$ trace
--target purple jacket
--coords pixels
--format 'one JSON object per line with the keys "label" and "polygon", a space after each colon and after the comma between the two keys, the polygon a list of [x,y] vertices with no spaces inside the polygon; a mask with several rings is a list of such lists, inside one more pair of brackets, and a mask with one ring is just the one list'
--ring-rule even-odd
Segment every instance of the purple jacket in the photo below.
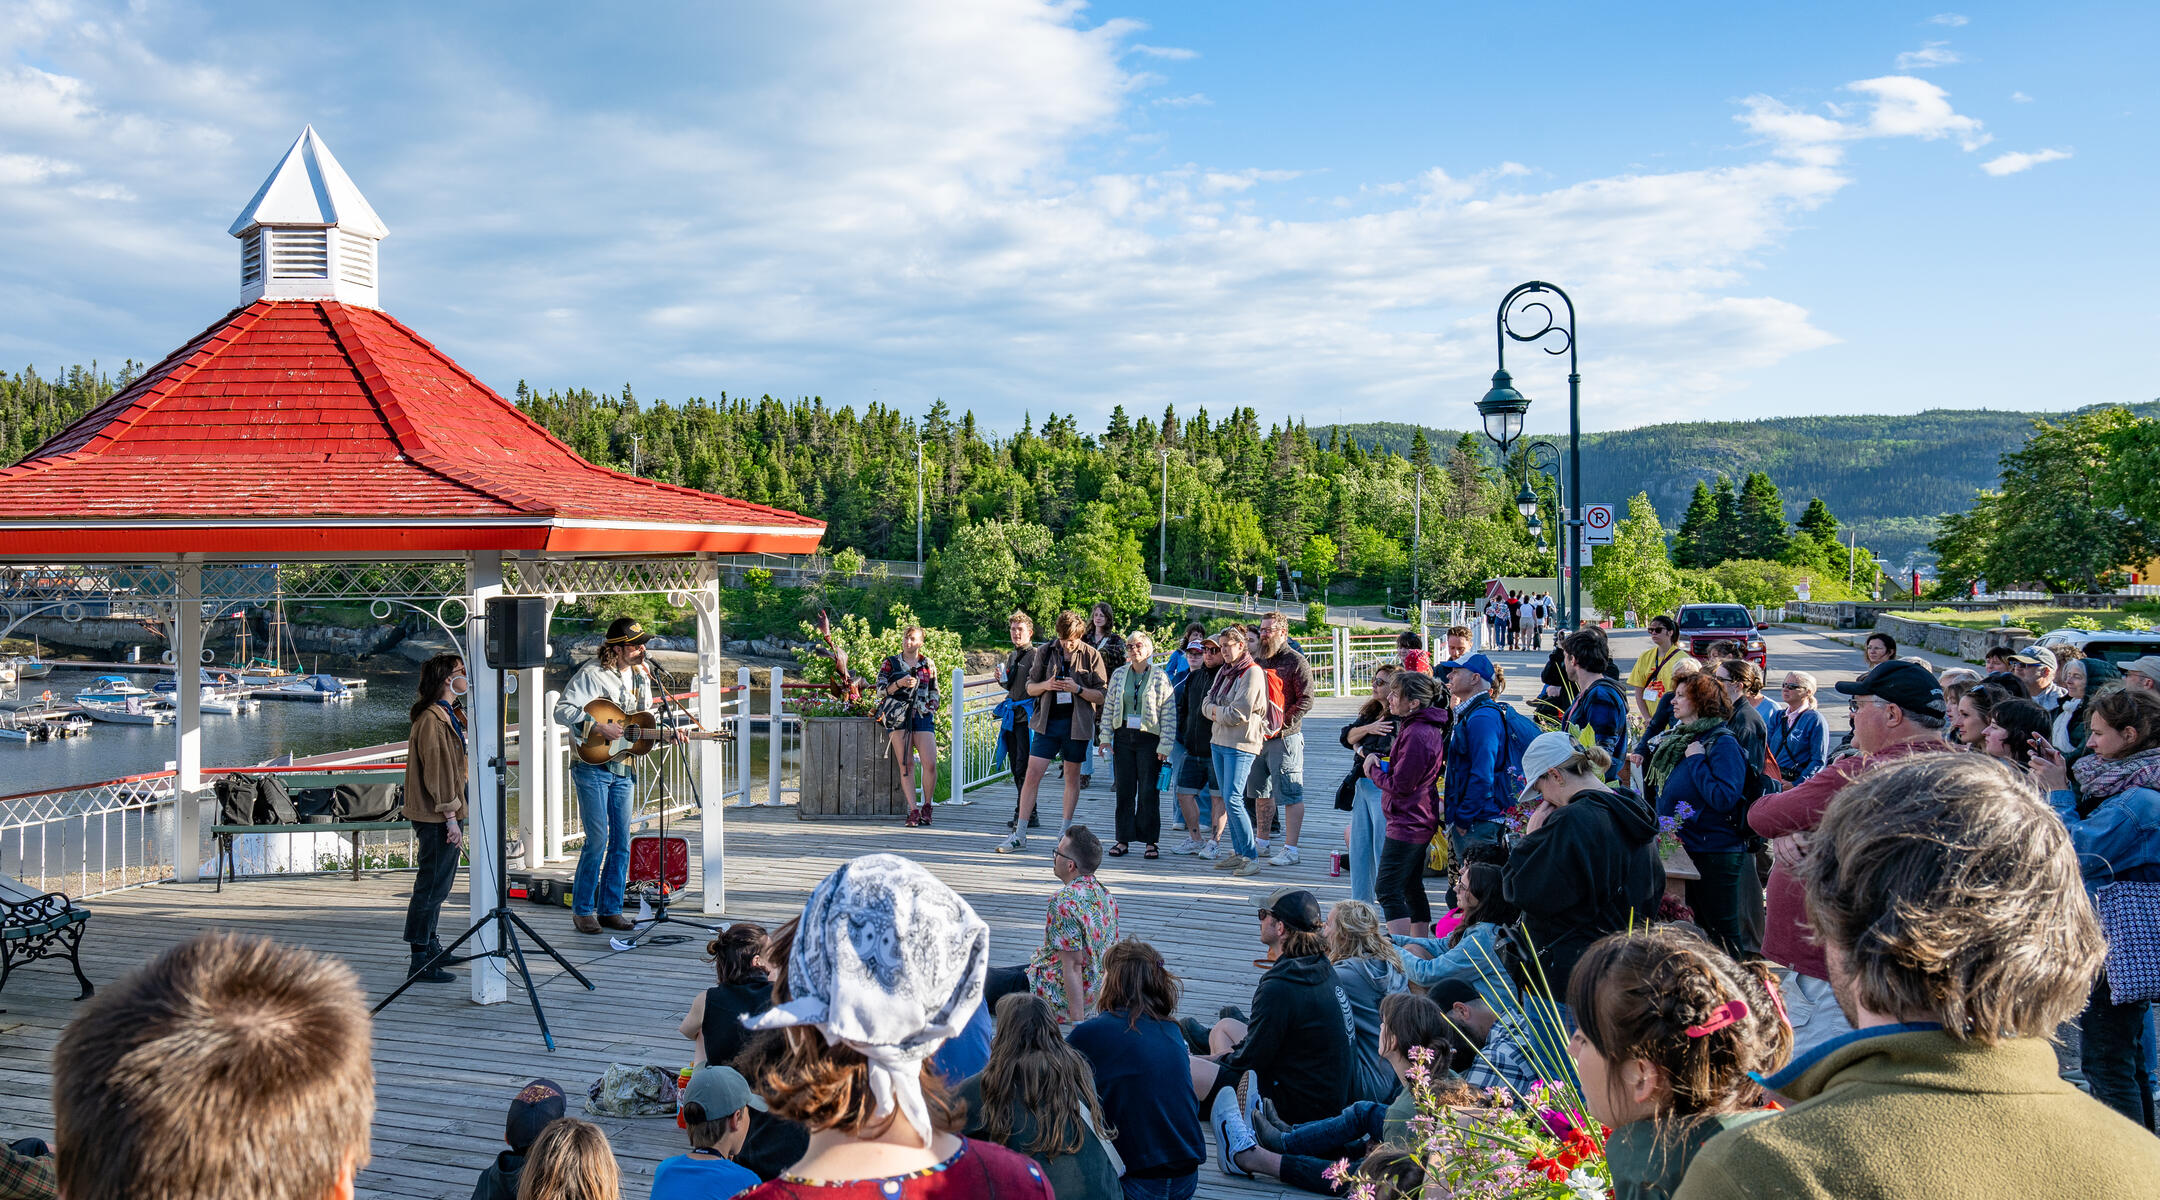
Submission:
{"label": "purple jacket", "polygon": [[1439,826],[1439,802],[1435,786],[1440,777],[1449,733],[1450,712],[1446,707],[1432,706],[1403,719],[1392,748],[1390,768],[1380,781],[1386,827],[1385,836],[1392,840],[1424,844],[1431,840]]}

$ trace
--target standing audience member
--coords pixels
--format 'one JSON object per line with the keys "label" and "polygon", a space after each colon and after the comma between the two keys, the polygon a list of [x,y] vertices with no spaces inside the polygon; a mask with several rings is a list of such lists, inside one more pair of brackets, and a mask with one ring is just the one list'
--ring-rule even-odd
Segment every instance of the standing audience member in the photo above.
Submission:
{"label": "standing audience member", "polygon": [[1444,685],[1454,709],[1443,782],[1442,819],[1452,860],[1462,860],[1474,846],[1497,845],[1506,831],[1501,819],[1511,810],[1513,797],[1506,782],[1508,727],[1502,705],[1489,695],[1496,669],[1485,655],[1475,655],[1448,674]]}
{"label": "standing audience member", "polygon": [[165,951],[83,1005],[60,1033],[52,1057],[51,1095],[58,1191],[71,1200],[319,1200],[353,1197],[355,1173],[367,1164],[376,1085],[371,1065],[371,1022],[352,969],[334,958],[256,938],[205,932]]}
{"label": "standing audience member", "polygon": [[1446,630],[1445,637],[1447,661],[1462,661],[1472,653],[1471,642],[1471,631],[1467,625],[1453,625]]}
{"label": "standing audience member", "polygon": [[1737,964],[1695,935],[1665,926],[1608,936],[1592,946],[1579,965],[1570,987],[1570,1004],[1580,1023],[1569,1044],[1589,1115],[1612,1130],[1604,1142],[1617,1200],[1665,1200],[1678,1188],[1691,1160],[1712,1137],[1771,1115],[1759,1079],[1789,1060],[1791,1033],[1777,1006],[1775,977],[1764,963]]}
{"label": "standing audience member", "polygon": [[740,1018],[761,1013],[772,1005],[772,983],[768,973],[769,934],[761,925],[747,921],[735,923],[716,935],[706,946],[706,958],[715,968],[716,985],[697,994],[679,1031],[695,1043],[694,1064],[724,1065],[730,1062],[749,1039]]}
{"label": "standing audience member", "polygon": [[[1165,664],[1174,692],[1182,697],[1183,687],[1191,672],[1202,664],[1205,627],[1196,620],[1187,626],[1177,647],[1173,649]],[[1179,731],[1171,731],[1167,736],[1169,740],[1168,776],[1174,788],[1185,758]],[[1181,810],[1174,814],[1176,829],[1197,837],[1198,832]]]}
{"label": "standing audience member", "polygon": [[1996,704],[1991,711],[1990,722],[1983,731],[1981,749],[1986,755],[2002,760],[2020,771],[2030,768],[2033,762],[2034,738],[2046,743],[2051,731],[2052,719],[2046,710],[2034,700],[2009,699]]}
{"label": "standing audience member", "polygon": [[1760,795],[1763,773],[1768,757],[1767,723],[1752,703],[1760,694],[1760,673],[1744,658],[1728,658],[1714,665],[1711,674],[1721,683],[1733,712],[1727,723],[1742,748],[1749,774],[1749,802]]}
{"label": "standing audience member", "polygon": [[[936,726],[940,700],[936,663],[923,653],[926,632],[917,624],[902,629],[900,653],[886,657],[879,670],[878,689],[885,697],[906,700],[909,713],[905,727],[888,731],[888,739],[908,809],[905,824],[910,827],[930,824],[936,788],[937,764]],[[922,779],[918,790],[911,755],[921,761]]]}
{"label": "standing audience member", "polygon": [[1416,630],[1408,630],[1398,635],[1396,642],[1399,654],[1399,666],[1404,670],[1430,674],[1432,670],[1432,659],[1424,647],[1422,638]]}
{"label": "standing audience member", "polygon": [[1788,787],[1804,782],[1823,766],[1827,749],[1827,730],[1816,707],[1817,678],[1810,673],[1795,671],[1786,673],[1781,690],[1784,707],[1773,716],[1766,733],[1771,753]]}
{"label": "standing audience member", "polygon": [[1226,1017],[1210,1031],[1211,1057],[1192,1062],[1192,1080],[1196,1097],[1216,1096],[1219,1145],[1221,1104],[1236,1112],[1238,1099],[1234,1084],[1246,1072],[1255,1073],[1259,1095],[1274,1102],[1289,1121],[1304,1121],[1337,1114],[1351,1101],[1355,1074],[1354,1030],[1349,1002],[1327,956],[1320,902],[1310,891],[1283,890],[1255,900],[1260,938],[1280,954],[1255,987],[1249,1025]]}
{"label": "standing audience member", "polygon": [[2086,745],[2092,703],[2108,690],[2121,686],[2122,674],[2114,665],[2102,659],[2072,659],[2059,670],[2059,681],[2065,693],[2065,701],[2056,714],[2053,733],[2054,745],[2065,755],[2073,755]]}
{"label": "standing audience member", "polygon": [[443,948],[437,935],[440,910],[454,883],[464,835],[459,820],[466,813],[467,763],[463,701],[468,679],[462,657],[443,653],[425,662],[420,673],[418,698],[411,708],[408,757],[403,788],[404,812],[413,825],[417,869],[407,909],[404,936],[411,953],[409,973],[422,982],[449,982],[457,977],[439,965],[429,965]]}
{"label": "standing audience member", "polygon": [[524,1166],[533,1144],[545,1127],[565,1115],[566,1097],[560,1086],[547,1079],[533,1079],[511,1101],[506,1119],[504,1139],[507,1149],[500,1152],[482,1172],[474,1190],[472,1200],[516,1200]]}
{"label": "standing audience member", "polygon": [[2012,657],[2012,672],[2025,689],[2027,697],[2039,705],[2051,716],[2060,708],[2065,696],[2055,677],[2058,661],[2052,650],[2033,644]]}
{"label": "standing audience member", "polygon": [[955,1098],[967,1111],[966,1134],[1030,1156],[1041,1168],[1059,1200],[1119,1200],[1123,1189],[1100,1139],[1109,1135],[1088,1060],[1060,1037],[1058,1020],[1040,997],[1016,993],[997,1001],[991,1055],[982,1072],[959,1087]]}
{"label": "standing audience member", "polygon": [[[2098,906],[2100,893],[2115,882],[2160,883],[2160,693],[2120,690],[2103,695],[2091,710],[2089,738],[2092,753],[2068,763],[2052,747],[2036,746],[2040,779],[2068,831],[2086,887]],[[2154,1128],[2154,1098],[2146,1074],[2149,1001],[2115,1002],[2107,971],[2095,977],[2088,1003],[2080,1019],[2083,1071],[2095,1097],[2149,1131]]]}
{"label": "standing audience member", "polygon": [[1665,887],[1665,873],[1656,848],[1657,823],[1649,805],[1634,793],[1605,783],[1608,765],[1602,748],[1584,746],[1566,734],[1554,732],[1535,738],[1523,754],[1524,800],[1535,794],[1540,801],[1525,825],[1525,834],[1508,855],[1504,875],[1504,898],[1522,912],[1521,926],[1535,952],[1534,980],[1541,979],[1555,1001],[1565,1003],[1576,962],[1593,942],[1607,934],[1645,925],[1654,918]]}
{"label": "standing audience member", "polygon": [[1328,954],[1349,1005],[1354,1029],[1357,1078],[1352,1090],[1354,1100],[1388,1101],[1395,1095],[1396,1079],[1379,1051],[1380,1009],[1383,999],[1407,987],[1401,955],[1382,926],[1378,912],[1368,902],[1343,899],[1330,909],[1322,930]]}
{"label": "standing audience member", "polygon": [[1870,668],[1898,658],[1898,644],[1892,636],[1884,632],[1872,632],[1865,638],[1863,646],[1863,656]]}
{"label": "standing audience member", "polygon": [[1313,704],[1313,676],[1307,659],[1290,643],[1287,615],[1273,610],[1262,619],[1257,665],[1280,681],[1283,693],[1280,734],[1266,738],[1250,769],[1246,793],[1255,800],[1257,829],[1263,844],[1279,806],[1283,841],[1277,852],[1265,861],[1271,866],[1289,866],[1300,862],[1298,843],[1304,816],[1302,720]]}
{"label": "standing audience member", "polygon": [[1630,671],[1627,683],[1636,690],[1635,708],[1646,722],[1650,719],[1661,697],[1671,690],[1675,682],[1674,669],[1681,661],[1695,662],[1679,644],[1677,620],[1669,615],[1660,614],[1651,618],[1646,626],[1653,646],[1643,652]]}
{"label": "standing audience member", "polygon": [[[1213,816],[1212,798],[1219,790],[1211,785],[1213,721],[1202,711],[1222,662],[1218,641],[1210,638],[1204,639],[1177,694],[1178,748],[1172,757],[1176,767],[1177,802],[1189,837],[1171,849],[1171,853],[1216,858],[1220,828]],[[1207,807],[1201,804],[1202,797],[1209,798]]]}
{"label": "standing audience member", "polygon": [[1125,939],[1105,951],[1098,1014],[1074,1028],[1067,1039],[1089,1062],[1103,1117],[1113,1130],[1112,1141],[1125,1168],[1121,1186],[1126,1200],[1190,1200],[1197,1186],[1197,1167],[1207,1154],[1195,1097],[1189,1088],[1163,1084],[1189,1076],[1192,1069],[1184,1038],[1175,1019],[1181,989],[1152,945]]}
{"label": "standing audience member", "polygon": [[727,1200],[760,1184],[759,1175],[733,1161],[749,1134],[753,1112],[765,1112],[768,1106],[749,1087],[744,1077],[730,1066],[710,1065],[696,1068],[681,1095],[677,1124],[686,1131],[690,1152],[665,1159],[656,1165],[650,1191],[651,1200]]}
{"label": "standing audience member", "polygon": [[1763,797],[1748,811],[1748,823],[1755,833],[1771,840],[1773,867],[1768,884],[1766,929],[1762,950],[1768,958],[1789,968],[1780,986],[1794,1031],[1796,1055],[1852,1030],[1834,996],[1828,962],[1807,924],[1799,867],[1808,841],[1835,797],[1867,769],[1912,754],[1951,750],[1940,734],[1944,723],[1940,686],[1934,678],[1910,664],[1895,661],[1875,667],[1856,681],[1837,683],[1836,691],[1852,697],[1851,720],[1857,755],[1833,761],[1793,788]]}
{"label": "standing audience member", "polygon": [[1745,793],[1748,775],[1744,750],[1726,723],[1733,712],[1724,689],[1713,676],[1701,673],[1686,680],[1673,694],[1676,726],[1657,744],[1644,768],[1660,816],[1675,817],[1680,842],[1701,875],[1685,884],[1686,901],[1700,926],[1725,953],[1743,961],[1760,954],[1759,939],[1746,916],[1758,902],[1752,894],[1762,887],[1746,843],[1752,835],[1746,824]]}
{"label": "standing audience member", "polygon": [[605,1133],[596,1125],[578,1118],[565,1116],[544,1128],[532,1147],[520,1180],[519,1200],[620,1200],[620,1169]]}
{"label": "standing audience member", "polygon": [[989,930],[961,897],[919,865],[893,854],[856,858],[819,882],[804,907],[782,982],[788,999],[749,1023],[782,1035],[754,1040],[737,1062],[775,1115],[802,1123],[811,1130],[808,1152],[785,1175],[743,1194],[753,1200],[1056,1200],[1038,1163],[998,1145],[959,1137],[945,1084],[925,1060],[964,1026],[982,1000]]}
{"label": "standing audience member", "polygon": [[1677,1200],[1880,1197],[2012,1196],[2120,1200],[2147,1195],[2160,1172],[2160,1142],[2060,1078],[2050,1035],[2083,1006],[2105,948],[2063,823],[2028,785],[1995,764],[1971,755],[1919,755],[1873,769],[1845,790],[1824,815],[1802,862],[1807,917],[1820,937],[1841,1006],[1858,1032],[1800,1055],[1761,1082],[1791,1106],[1777,1116],[1719,1134],[1690,1163]]}
{"label": "standing audience member", "polygon": [[1074,825],[1067,830],[1053,856],[1053,872],[1061,885],[1047,906],[1042,944],[1028,965],[990,969],[984,1002],[994,1007],[1004,995],[1027,990],[1042,998],[1062,1024],[1085,1020],[1101,977],[1103,951],[1119,939],[1118,903],[1095,877],[1104,852],[1098,837],[1084,825]]}
{"label": "standing audience member", "polygon": [[1213,825],[1219,828],[1226,820],[1233,849],[1222,855],[1212,840],[1204,858],[1214,858],[1216,867],[1244,877],[1259,873],[1260,867],[1251,816],[1244,807],[1245,792],[1253,763],[1264,746],[1267,711],[1266,673],[1253,662],[1249,645],[1235,626],[1222,630],[1217,639],[1222,661],[1202,707],[1202,713],[1211,723],[1210,745],[1215,803]]}
{"label": "standing audience member", "polygon": [[[1031,655],[1027,691],[1039,706],[1031,718],[1031,738],[1026,784],[1022,791],[1018,820],[1026,822],[1035,814],[1040,785],[1053,759],[1064,762],[1062,827],[1071,825],[1081,783],[1075,767],[1086,759],[1096,725],[1097,707],[1104,702],[1109,672],[1099,652],[1080,639],[1084,626],[1077,614],[1067,609],[1056,620],[1057,639],[1035,649]],[[995,848],[1000,853],[1014,853],[1026,849],[1026,829],[1018,828]]]}
{"label": "standing audience member", "polygon": [[[1114,612],[1107,602],[1098,602],[1090,609],[1084,641],[1097,651],[1105,665],[1105,673],[1127,660],[1127,656],[1123,641],[1116,632]],[[1093,749],[1083,761],[1081,787],[1091,786],[1094,764]]]}
{"label": "standing audience member", "polygon": [[[1009,761],[1016,788],[1014,819],[1007,822],[1008,830],[1018,826],[1020,796],[1026,795],[1031,736],[1031,720],[1038,701],[1028,691],[1033,643],[1033,623],[1027,612],[1016,610],[1007,618],[1011,648],[997,668],[997,677],[1006,689],[1005,699],[997,706],[996,713],[1001,723],[1000,755]],[[1039,828],[1039,813],[1030,813],[1027,828]]]}
{"label": "standing audience member", "polygon": [[1389,710],[1388,694],[1398,671],[1392,664],[1384,664],[1374,669],[1370,697],[1340,735],[1341,744],[1352,751],[1353,794],[1349,833],[1349,860],[1352,898],[1377,903],[1376,878],[1386,827],[1381,788],[1363,771],[1366,758],[1389,755],[1398,721]]}
{"label": "standing audience member", "polygon": [[2160,655],[2147,655],[2134,660],[2121,667],[2125,688],[2160,692]]}
{"label": "standing audience member", "polygon": [[1375,887],[1391,932],[1428,936],[1433,918],[1422,878],[1427,849],[1440,826],[1436,786],[1445,758],[1450,713],[1441,700],[1439,684],[1430,676],[1405,672],[1396,677],[1389,698],[1390,710],[1397,720],[1397,732],[1389,755],[1365,758],[1365,776],[1380,789],[1385,828]]}
{"label": "standing audience member", "polygon": [[1603,631],[1595,629],[1580,629],[1566,638],[1562,644],[1575,697],[1564,718],[1565,727],[1572,730],[1589,730],[1597,747],[1604,751],[1612,765],[1606,777],[1608,782],[1618,781],[1618,765],[1626,755],[1629,723],[1626,700],[1618,684],[1607,677],[1613,665]]}
{"label": "standing audience member", "polygon": [[1133,842],[1143,843],[1145,859],[1159,859],[1160,813],[1159,781],[1161,769],[1169,758],[1169,742],[1175,742],[1178,715],[1175,691],[1166,671],[1152,665],[1153,642],[1146,631],[1135,631],[1124,643],[1128,660],[1112,673],[1097,741],[1112,748],[1115,799],[1114,820],[1117,839],[1108,852],[1111,857],[1124,857]]}

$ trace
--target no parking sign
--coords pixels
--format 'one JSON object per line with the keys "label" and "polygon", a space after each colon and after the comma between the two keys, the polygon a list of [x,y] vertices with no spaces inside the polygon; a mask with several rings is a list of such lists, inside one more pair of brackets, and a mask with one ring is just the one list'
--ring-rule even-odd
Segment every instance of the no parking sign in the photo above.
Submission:
{"label": "no parking sign", "polygon": [[1611,504],[1592,504],[1584,509],[1584,541],[1586,545],[1610,545],[1614,543],[1614,510]]}

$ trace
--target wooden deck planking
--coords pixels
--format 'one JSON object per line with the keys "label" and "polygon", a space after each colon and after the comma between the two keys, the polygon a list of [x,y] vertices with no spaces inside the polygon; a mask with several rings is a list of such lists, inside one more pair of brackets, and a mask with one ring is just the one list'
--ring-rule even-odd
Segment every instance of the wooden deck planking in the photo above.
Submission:
{"label": "wooden deck planking", "polygon": [[[478,1172],[498,1149],[507,1100],[526,1079],[546,1075],[576,1096],[613,1061],[682,1066],[690,1047],[676,1032],[693,995],[711,981],[699,930],[684,942],[616,954],[601,939],[573,933],[567,910],[520,906],[519,912],[599,986],[588,994],[543,956],[530,960],[559,1050],[546,1052],[520,987],[501,1005],[474,1007],[464,982],[416,987],[383,1012],[376,1025],[377,1108],[370,1164],[358,1182],[369,1199],[467,1197]],[[887,850],[913,857],[961,892],[992,927],[993,963],[1023,962],[1039,943],[1043,907],[1053,888],[1049,829],[1031,839],[1027,854],[1000,857],[992,849],[1012,808],[1012,786],[1000,781],[976,792],[970,806],[941,808],[927,831],[888,822],[799,821],[790,808],[728,810],[728,919],[776,924],[797,912],[810,888],[842,862],[861,854]],[[1290,883],[1312,888],[1325,904],[1348,895],[1348,876],[1329,878],[1329,851],[1341,847],[1345,818],[1331,803],[1349,760],[1334,736],[1356,704],[1327,698],[1308,719],[1304,862],[1236,880],[1193,858],[1107,859],[1099,875],[1119,900],[1123,931],[1159,947],[1186,986],[1181,1012],[1208,1021],[1222,1004],[1248,1005],[1257,975],[1253,895]],[[84,950],[86,972],[102,986],[198,929],[222,928],[261,934],[340,956],[353,966],[373,1001],[401,981],[408,962],[398,935],[411,876],[369,872],[357,883],[339,875],[241,881],[216,894],[208,885],[152,887],[99,898]],[[0,1126],[14,1136],[50,1134],[50,1053],[75,1008],[72,976],[40,963],[14,975],[0,1004]],[[625,1172],[625,1196],[645,1196],[655,1162],[686,1148],[672,1121],[601,1119]],[[1215,1200],[1290,1193],[1274,1182],[1226,1178],[1212,1161],[1201,1169],[1200,1196]],[[1112,788],[1106,763],[1093,787],[1082,793],[1077,817],[1111,841]],[[445,909],[444,930],[461,930],[465,915],[462,886]],[[1174,843],[1172,806],[1165,801],[1164,844]],[[1054,778],[1043,791],[1055,818]],[[681,910],[697,920],[695,895]]]}

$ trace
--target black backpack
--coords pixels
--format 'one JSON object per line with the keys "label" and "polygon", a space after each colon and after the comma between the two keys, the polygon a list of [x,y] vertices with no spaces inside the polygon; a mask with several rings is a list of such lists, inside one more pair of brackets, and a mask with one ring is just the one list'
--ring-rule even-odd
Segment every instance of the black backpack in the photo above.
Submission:
{"label": "black backpack", "polygon": [[295,824],[300,821],[284,782],[275,776],[225,775],[216,782],[215,790],[219,803],[219,823],[226,825],[266,825]]}

